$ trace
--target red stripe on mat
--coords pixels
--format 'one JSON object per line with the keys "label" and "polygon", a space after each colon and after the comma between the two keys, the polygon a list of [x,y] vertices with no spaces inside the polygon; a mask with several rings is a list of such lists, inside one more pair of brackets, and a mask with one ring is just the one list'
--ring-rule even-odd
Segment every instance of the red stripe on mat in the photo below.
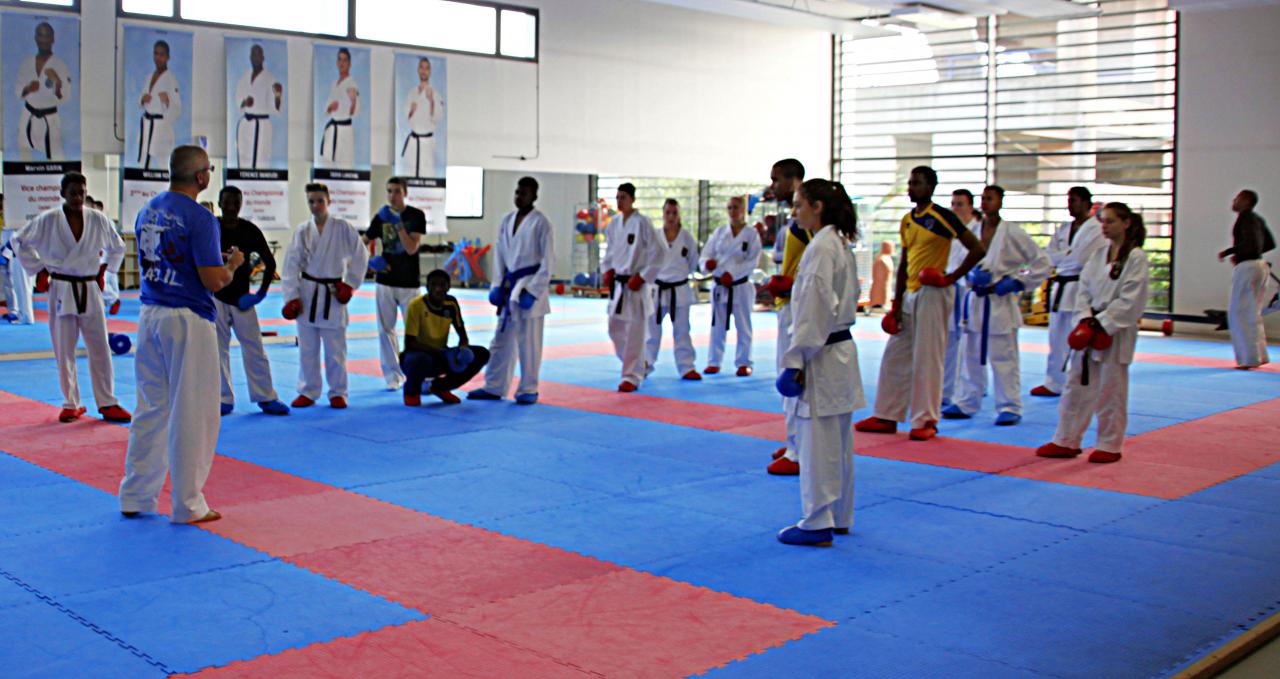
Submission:
{"label": "red stripe on mat", "polygon": [[[218,456],[205,489],[211,503],[224,511],[224,519],[201,527],[317,573],[429,614],[431,620],[382,629],[205,670],[199,676],[269,677],[296,676],[448,676],[685,675],[699,673],[833,625],[826,620],[648,574],[564,550],[463,525],[249,463]],[[94,420],[54,425],[58,408],[0,391],[6,418],[0,425],[0,444],[9,454],[112,493],[121,476],[128,429]]]}

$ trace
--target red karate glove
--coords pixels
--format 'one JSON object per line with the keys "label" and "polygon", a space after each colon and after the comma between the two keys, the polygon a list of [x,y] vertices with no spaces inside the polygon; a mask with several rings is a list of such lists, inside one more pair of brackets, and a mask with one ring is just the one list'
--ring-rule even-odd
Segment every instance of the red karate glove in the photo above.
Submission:
{"label": "red karate glove", "polygon": [[35,285],[35,291],[38,293],[45,293],[49,291],[50,285],[50,278],[47,270],[41,270],[37,275]]}
{"label": "red karate glove", "polygon": [[100,266],[97,276],[97,284],[101,291],[105,291],[105,276],[107,269],[107,264],[103,263]]}
{"label": "red karate glove", "polygon": [[347,304],[353,296],[354,290],[351,286],[341,281],[340,281],[335,284],[335,297],[340,304]]}
{"label": "red karate glove", "polygon": [[890,335],[897,335],[901,330],[898,308],[895,306],[883,317],[881,325],[883,331]]}
{"label": "red karate glove", "polygon": [[947,287],[955,283],[951,278],[939,270],[932,268],[924,268],[919,273],[918,278],[920,283],[927,286],[938,287]]}
{"label": "red karate glove", "polygon": [[633,292],[641,290],[645,283],[645,279],[637,273],[630,276],[627,282],[627,288]]}
{"label": "red karate glove", "polygon": [[603,279],[604,287],[612,289],[616,273],[615,269],[610,269],[604,273]]}
{"label": "red karate glove", "polygon": [[303,309],[302,302],[297,298],[286,303],[282,310],[282,316],[288,320],[295,320],[301,313]]}
{"label": "red karate glove", "polygon": [[1103,351],[1109,348],[1113,343],[1113,337],[1103,329],[1099,324],[1089,344],[1092,349],[1096,351]]}
{"label": "red karate glove", "polygon": [[718,264],[716,259],[708,259],[705,264],[705,268],[708,273],[712,272],[716,269]]}
{"label": "red karate glove", "polygon": [[790,294],[794,281],[791,277],[779,275],[773,275],[765,286],[773,297],[784,297]]}
{"label": "red karate glove", "polygon": [[729,272],[724,272],[719,276],[718,281],[721,285],[728,286],[732,285],[734,280],[732,276]]}
{"label": "red karate glove", "polygon": [[1095,319],[1091,318],[1087,318],[1081,320],[1074,330],[1068,335],[1068,344],[1071,349],[1080,351],[1088,348],[1093,341],[1098,330]]}

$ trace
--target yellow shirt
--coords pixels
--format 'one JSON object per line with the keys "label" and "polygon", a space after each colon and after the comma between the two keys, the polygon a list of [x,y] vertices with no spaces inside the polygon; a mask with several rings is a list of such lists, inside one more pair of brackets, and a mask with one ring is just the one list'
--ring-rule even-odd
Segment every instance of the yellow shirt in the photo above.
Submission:
{"label": "yellow shirt", "polygon": [[965,228],[956,215],[949,210],[932,203],[921,210],[911,210],[902,218],[900,226],[900,239],[908,260],[907,277],[907,290],[912,293],[922,287],[918,277],[920,271],[926,268],[932,268],[946,273],[952,240],[958,237],[960,230]]}
{"label": "yellow shirt", "polygon": [[[786,227],[779,237],[785,238],[784,245],[783,259],[779,275],[794,279],[798,271],[798,267],[812,235],[808,231],[796,224],[793,220],[789,220]],[[776,298],[776,308],[780,308],[790,302],[790,296]]]}
{"label": "yellow shirt", "polygon": [[438,308],[433,307],[427,300],[427,295],[423,295],[410,300],[405,315],[406,349],[408,337],[414,337],[418,342],[431,348],[443,350],[447,347],[450,329],[455,328],[461,333],[464,328],[461,311],[456,298],[447,295],[442,306]]}

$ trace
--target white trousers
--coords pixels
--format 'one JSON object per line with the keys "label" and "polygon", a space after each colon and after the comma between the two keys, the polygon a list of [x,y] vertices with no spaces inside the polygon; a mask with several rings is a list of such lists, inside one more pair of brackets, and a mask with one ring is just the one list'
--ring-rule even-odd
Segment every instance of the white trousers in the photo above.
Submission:
{"label": "white trousers", "polygon": [[418,178],[425,177],[434,177],[438,175],[435,164],[436,137],[409,137],[407,142],[401,141],[403,152],[400,158],[400,174]]}
{"label": "white trousers", "polygon": [[241,116],[237,130],[237,151],[238,167],[243,169],[264,168],[271,168],[272,154],[272,123],[270,119],[250,120]]}
{"label": "white trousers", "polygon": [[[748,282],[736,286],[734,292],[733,307],[731,311],[733,329],[736,333],[736,344],[735,363],[737,367],[752,366],[751,356],[752,336],[751,314],[754,303],[755,289],[752,283]],[[726,325],[727,287],[718,285],[713,290],[712,298],[714,322],[711,329],[709,353],[707,366],[720,366],[723,360],[727,332]]]}
{"label": "white trousers", "polygon": [[[10,264],[0,263],[0,292],[3,296],[6,307],[9,313],[17,314],[14,309],[15,299],[14,289],[9,270]],[[13,266],[21,266],[18,262],[12,261]]]}
{"label": "white trousers", "polygon": [[239,341],[243,365],[247,380],[251,399],[255,403],[275,400],[279,397],[273,385],[269,361],[265,353],[259,322],[255,308],[244,311],[215,299],[217,335],[221,381],[221,403],[230,405],[235,402],[230,355],[230,346],[232,330]]}
{"label": "white trousers", "polygon": [[108,308],[120,299],[119,275],[116,273],[107,272],[104,278],[105,287],[102,293],[104,307]]}
{"label": "white trousers", "polygon": [[918,291],[907,293],[902,308],[902,323],[900,333],[889,338],[881,362],[874,413],[874,417],[899,422],[906,421],[910,409],[912,428],[922,428],[928,423],[936,423],[940,417],[947,329],[954,302],[955,289],[951,286],[945,287],[922,286]]}
{"label": "white trousers", "polygon": [[[690,306],[676,304],[674,318],[671,322],[674,344],[673,351],[678,375],[684,375],[696,368],[696,351],[693,345],[690,330]],[[661,294],[656,304],[658,311],[650,317],[646,347],[646,374],[651,373],[656,365],[662,342],[663,326],[662,321],[672,316],[668,307],[669,301],[664,305]]]}
{"label": "white trousers", "polygon": [[1231,295],[1228,312],[1228,319],[1237,366],[1255,367],[1269,362],[1265,331],[1261,313],[1268,301],[1266,294],[1268,268],[1264,260],[1259,259],[1236,264],[1233,270]]}
{"label": "white trousers", "polygon": [[[778,308],[777,313],[778,329],[776,347],[776,369],[779,375],[783,369],[783,358],[791,343],[791,330],[792,318],[791,305],[787,303]],[[795,463],[799,461],[798,446],[796,439],[796,427],[794,411],[794,407],[788,407],[789,398],[783,397],[783,408],[786,431],[785,451],[784,456]]]}
{"label": "white trousers", "polygon": [[[49,325],[53,349],[58,369],[59,383],[64,399],[63,408],[77,409],[81,404],[78,382],[76,352],[78,340],[82,337],[87,351],[95,401],[99,409],[119,404],[114,392],[114,375],[101,296],[94,282],[86,285],[88,295],[85,314],[50,315]],[[64,281],[52,281],[51,285],[73,285]]]}
{"label": "white trousers", "polygon": [[1072,322],[1075,315],[1075,311],[1058,311],[1050,313],[1048,331],[1049,347],[1044,384],[1047,389],[1059,394],[1063,393],[1068,375],[1068,367],[1067,362],[1070,349],[1067,342],[1069,336],[1075,326]]}
{"label": "white trousers", "polygon": [[[17,131],[19,160],[26,161],[36,158],[42,160],[64,160],[60,115],[55,112],[43,117],[35,117],[23,106],[19,117]],[[48,139],[48,144],[46,149],[46,134]]]}
{"label": "white trousers", "polygon": [[410,301],[421,294],[419,288],[396,287],[379,284],[375,286],[378,329],[379,329],[379,349],[382,372],[389,389],[398,389],[404,383],[405,378],[399,364],[399,339],[396,331],[397,313],[407,316],[407,307]]}
{"label": "white trousers", "polygon": [[960,371],[960,347],[962,343],[964,332],[959,329],[949,326],[944,357],[944,370],[942,400],[943,405],[953,404],[956,396],[958,379]]}
{"label": "white trousers", "polygon": [[993,396],[996,413],[1007,412],[1022,415],[1020,372],[1020,358],[1017,341],[1017,329],[1009,333],[989,334],[988,339],[988,366],[981,365],[981,332],[964,331],[959,355],[960,374],[953,403],[963,412],[971,415],[979,410],[987,387],[987,368],[991,371],[994,384]]}
{"label": "white trousers", "polygon": [[853,432],[851,426],[852,412],[838,415],[812,418],[795,416],[797,439],[799,447],[802,518],[797,525],[804,530],[819,530],[829,528],[850,528],[853,522],[854,499]]}
{"label": "white trousers", "polygon": [[144,305],[139,316],[138,342],[135,363],[137,402],[130,431],[124,477],[120,489],[120,507],[122,511],[155,512],[166,473],[171,475],[172,522],[185,523],[202,517],[210,511],[202,490],[211,468],[220,426],[216,391],[211,388],[217,378],[217,343],[215,326],[189,309]]}
{"label": "white trousers", "polygon": [[348,378],[346,366],[347,344],[345,327],[329,328],[319,327],[300,321],[297,325],[300,366],[299,371],[298,393],[313,400],[320,400],[324,384],[321,379],[321,349],[323,344],[324,358],[324,379],[328,382],[330,399],[337,396],[346,397],[348,392]]}
{"label": "white trousers", "polygon": [[1070,448],[1080,448],[1084,434],[1096,413],[1098,423],[1096,448],[1108,452],[1121,453],[1127,424],[1127,405],[1129,381],[1129,365],[1107,360],[1090,362],[1089,385],[1081,385],[1084,352],[1075,352],[1072,356],[1068,378],[1059,405],[1059,420],[1053,440],[1055,444]]}
{"label": "white trousers", "polygon": [[169,158],[174,147],[175,136],[173,127],[170,121],[164,118],[149,121],[144,118],[141,122],[140,148],[138,156],[145,169],[167,169]]}
{"label": "white trousers", "polygon": [[506,398],[517,362],[520,368],[520,378],[516,394],[537,394],[539,387],[539,374],[542,357],[545,316],[527,317],[512,313],[503,325],[501,320],[489,347],[490,359],[485,370],[483,390]]}
{"label": "white trousers", "polygon": [[16,323],[25,324],[32,324],[34,320],[34,312],[32,296],[33,282],[15,256],[10,261],[7,272],[12,291],[12,297],[9,296],[9,288],[5,289],[6,299],[6,305],[10,312],[18,316]]}
{"label": "white trousers", "polygon": [[614,313],[616,299],[607,300],[609,337],[614,345],[616,355],[622,363],[621,379],[638,386],[642,383],[645,373],[645,340],[647,327],[651,320],[648,316],[647,306],[640,301],[645,293],[643,289],[637,292],[625,290],[625,286],[619,286],[620,294],[633,299],[623,299],[621,313]]}

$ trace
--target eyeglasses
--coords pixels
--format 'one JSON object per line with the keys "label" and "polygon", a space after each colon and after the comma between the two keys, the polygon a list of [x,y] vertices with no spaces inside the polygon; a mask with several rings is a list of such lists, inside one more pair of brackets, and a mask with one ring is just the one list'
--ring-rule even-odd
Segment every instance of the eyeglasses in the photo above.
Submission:
{"label": "eyeglasses", "polygon": [[213,164],[210,164],[210,165],[200,171],[201,172],[208,172],[212,174],[216,168]]}

